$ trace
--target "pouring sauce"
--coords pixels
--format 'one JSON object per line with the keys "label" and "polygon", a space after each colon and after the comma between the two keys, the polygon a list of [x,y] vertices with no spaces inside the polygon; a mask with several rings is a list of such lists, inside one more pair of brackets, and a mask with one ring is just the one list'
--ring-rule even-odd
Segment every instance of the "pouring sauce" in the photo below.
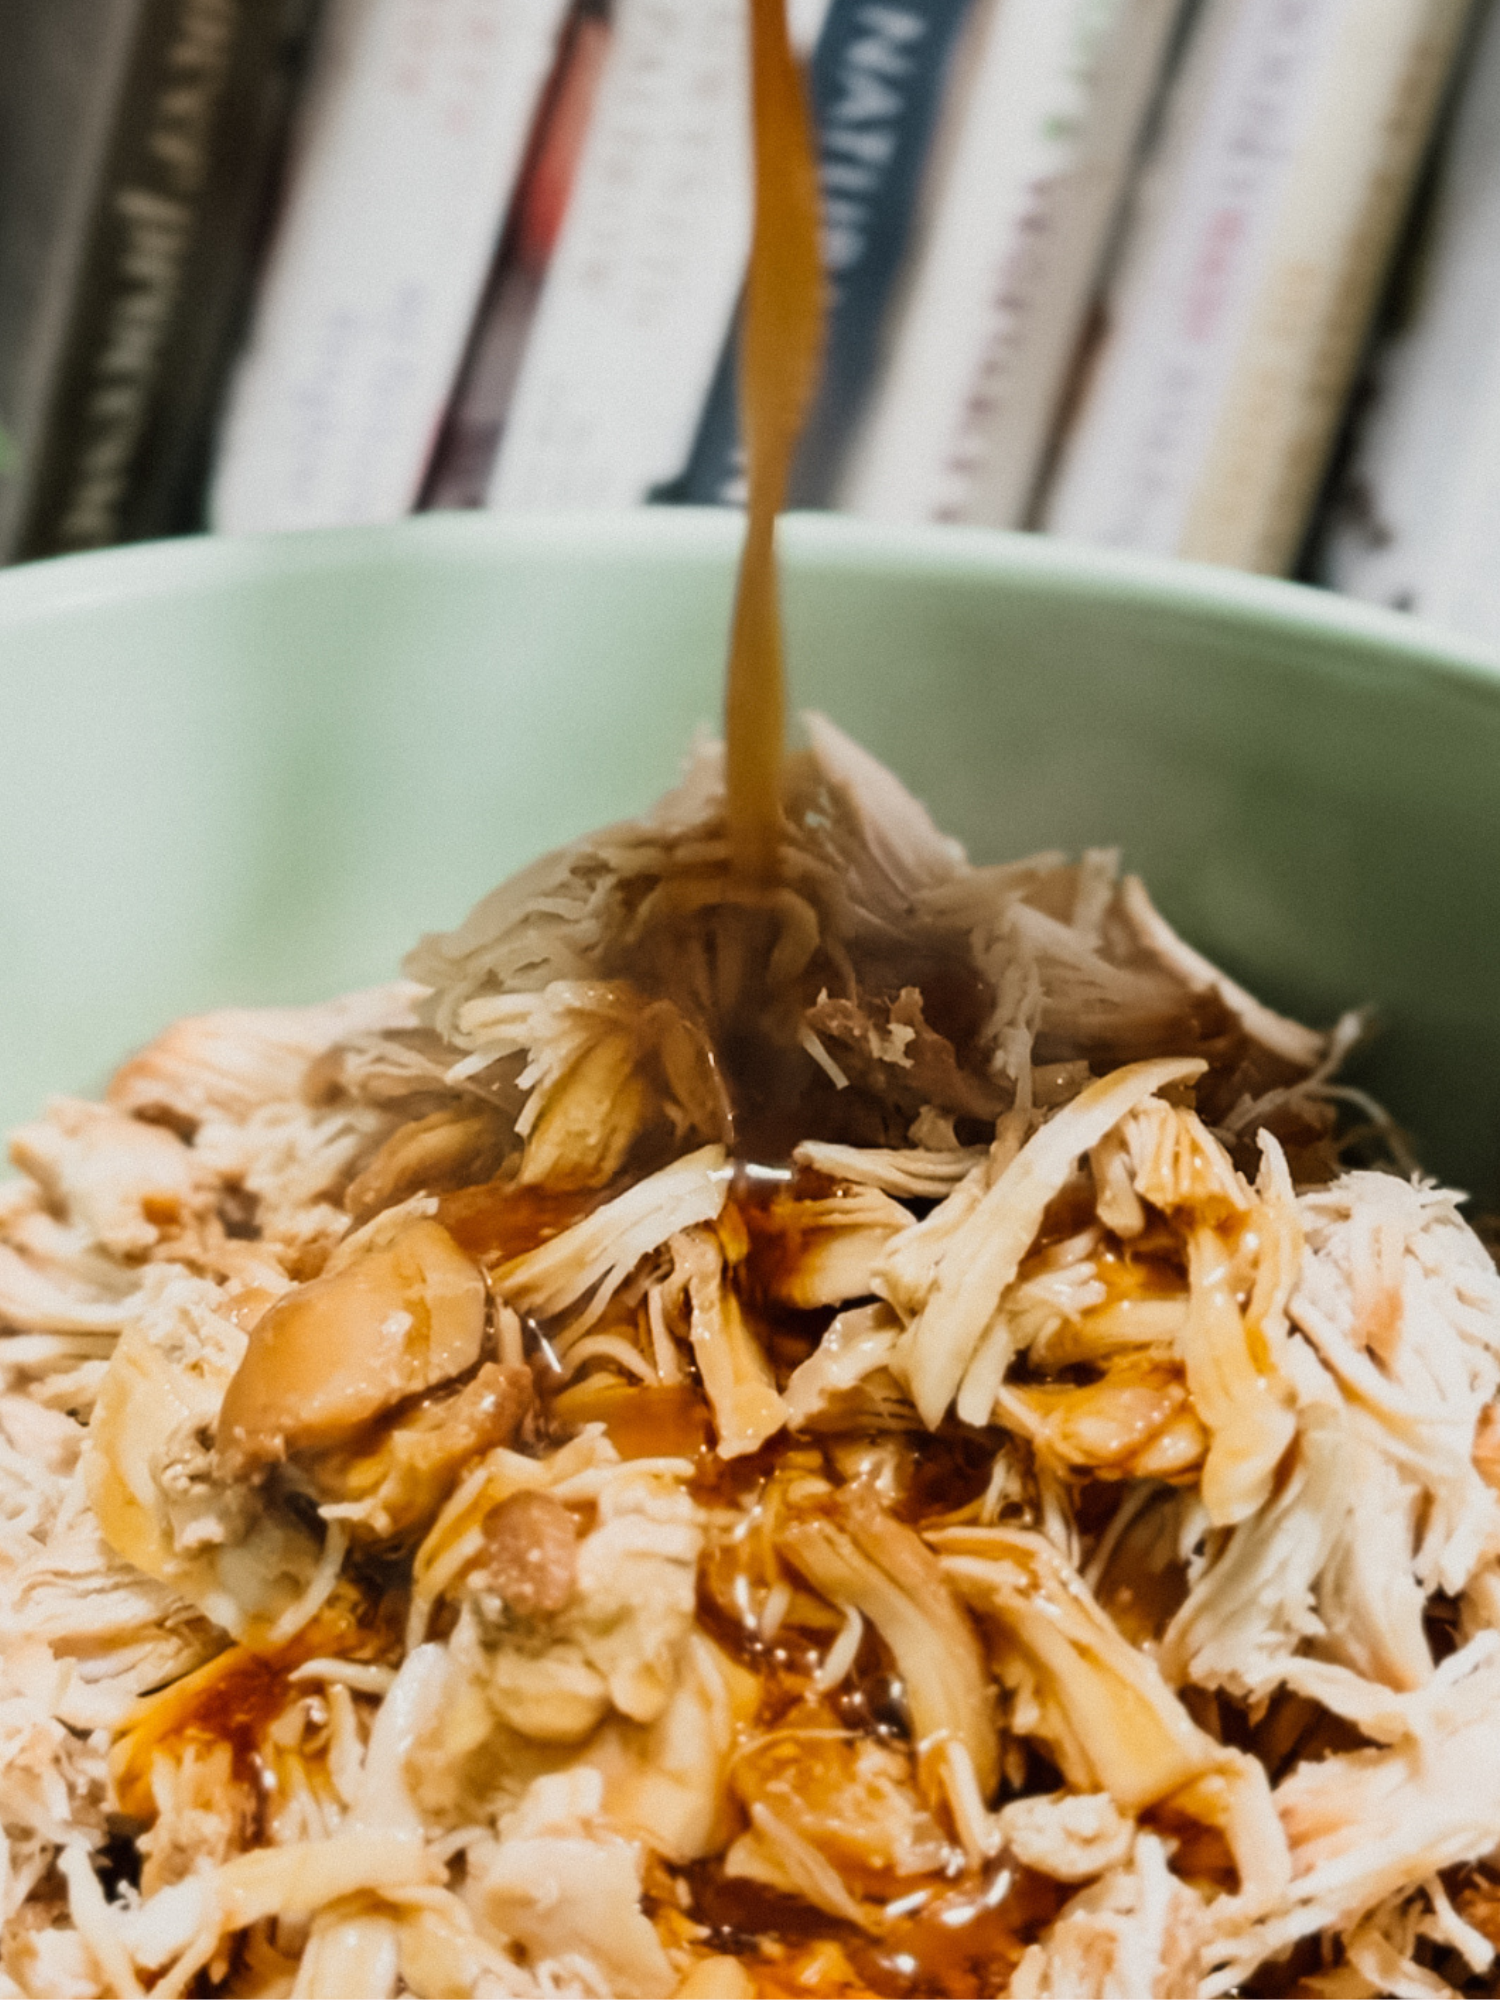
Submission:
{"label": "pouring sauce", "polygon": [[[732,1149],[740,1163],[782,1164],[817,1126],[855,1142],[883,1136],[839,1128],[831,1091],[758,988],[776,926],[786,701],[774,534],[802,428],[817,386],[825,327],[818,188],[809,112],[781,0],[750,0],[755,214],[740,345],[740,405],[748,475],[747,521],[733,616],[725,695],[726,816],[731,892],[716,918],[719,953],[746,973],[723,981],[738,1003],[724,1013],[715,1052],[733,1108]],[[1027,1944],[1055,1914],[1065,1892],[1013,1864],[922,1878],[868,1935],[799,1898],[726,1873],[721,1854],[680,1872],[686,1908],[717,1948],[735,1954],[761,1995],[972,1995],[1002,1989]],[[727,1463],[715,1454],[708,1406],[693,1383],[617,1384],[588,1378],[543,1399],[562,1424],[600,1420],[623,1457],[677,1454],[695,1461],[694,1497],[723,1518],[752,1517],[760,1496],[797,1458],[832,1492],[844,1475],[816,1442],[780,1435],[752,1457]],[[761,1682],[756,1726],[765,1731],[818,1697],[814,1679],[832,1634],[789,1616],[779,1632],[764,1631],[746,1609],[763,1604],[767,1575],[753,1540],[725,1533],[706,1556],[699,1579],[699,1624]],[[802,1253],[799,1203],[838,1192],[818,1175],[785,1171],[773,1186],[754,1188],[741,1172],[730,1205],[745,1238],[733,1281],[781,1384],[816,1344],[829,1317],[777,1307],[776,1296]],[[189,1681],[169,1718],[172,1732],[230,1742],[236,1780],[263,1790],[266,1735],[292,1694],[289,1671],[323,1644],[326,1613],[298,1647],[266,1659],[236,1649]],[[464,1252],[491,1268],[540,1246],[581,1219],[615,1190],[576,1192],[523,1186],[507,1175],[441,1195],[437,1216]],[[899,1745],[910,1741],[904,1686],[882,1638],[868,1627],[841,1682],[827,1691],[825,1713],[837,1729]],[[970,1434],[929,1437],[897,1511],[915,1525],[975,1504],[994,1452]],[[962,1050],[984,1016],[986,996],[974,973],[935,963],[891,967],[896,987],[920,980],[930,1023]],[[145,1817],[150,1741],[131,1743],[132,1800]]]}
{"label": "pouring sauce", "polygon": [[[748,471],[747,525],[735,605],[725,701],[727,830],[742,926],[754,933],[754,890],[773,891],[777,881],[786,701],[774,534],[801,430],[817,385],[823,342],[824,288],[818,242],[818,190],[809,114],[786,23],[784,0],[750,0],[755,218],[740,349],[740,408]],[[875,1941],[797,1899],[725,1875],[717,1857],[688,1871],[693,1912],[741,1962],[759,1994],[976,1994],[1006,1985],[1028,1937],[1056,1912],[1055,1885],[1001,1871],[989,1884],[936,1885]],[[760,1727],[807,1698],[817,1655],[791,1627],[768,1642],[730,1610],[739,1598],[731,1575],[714,1575],[731,1552],[723,1546],[708,1557],[700,1587],[699,1622],[761,1679]],[[739,1068],[737,1151],[760,1159],[783,1158],[806,1132],[804,1092],[782,1088],[785,1057],[755,1019],[753,990],[738,1026],[746,1044]],[[777,1270],[799,1251],[791,1187],[740,1203],[749,1249],[735,1284],[760,1319]],[[833,1699],[841,1724],[860,1732],[903,1734],[900,1689],[881,1640],[868,1631],[853,1670]],[[760,1486],[790,1449],[785,1435],[752,1459],[726,1466],[699,1443],[698,1498],[724,1500]],[[932,1439],[918,1514],[969,1498],[974,1471],[942,1441]],[[773,1133],[774,1116],[744,1116],[762,1098],[800,1130]]]}
{"label": "pouring sauce", "polygon": [[[740,405],[748,472],[747,524],[733,622],[725,701],[727,830],[741,924],[753,935],[756,890],[773,891],[777,880],[786,702],[774,535],[800,433],[816,389],[823,343],[824,291],[818,240],[818,186],[807,103],[787,32],[784,0],[750,0],[755,219],[741,340]],[[1004,1987],[1025,1945],[1062,1901],[1053,1885],[1023,1871],[996,1870],[992,1881],[932,1885],[873,1940],[800,1900],[725,1874],[717,1857],[688,1870],[692,1912],[742,1964],[759,1994],[976,1994]],[[722,1544],[708,1555],[700,1582],[699,1622],[762,1681],[758,1725],[765,1728],[808,1697],[818,1654],[789,1624],[777,1638],[764,1639],[738,1608],[750,1600],[734,1587],[734,1549]],[[748,1245],[735,1285],[759,1320],[781,1264],[795,1263],[800,1247],[793,1196],[827,1192],[805,1174],[792,1186],[738,1201]],[[738,1152],[764,1160],[785,1158],[809,1125],[766,1148],[773,1120],[743,1117],[747,1099],[770,1098],[797,1123],[804,1093],[777,1088],[785,1058],[755,1020],[753,992],[739,1026],[746,1039],[738,1099]],[[856,1661],[833,1700],[840,1724],[859,1733],[903,1735],[902,1692],[882,1642],[868,1630]],[[782,1435],[754,1458],[725,1465],[699,1445],[699,1500],[748,1500],[796,1445]],[[971,1445],[930,1439],[917,1516],[971,1499],[976,1482]]]}
{"label": "pouring sauce", "polygon": [[787,30],[784,0],[750,0],[754,166],[754,221],[741,340],[740,407],[748,471],[747,527],[735,606],[726,691],[727,814],[732,866],[745,881],[770,885],[776,878],[785,718],[784,671],[774,546],[775,519],[785,499],[793,456],[817,383],[823,344],[823,284],[818,239],[818,188],[807,102]]}

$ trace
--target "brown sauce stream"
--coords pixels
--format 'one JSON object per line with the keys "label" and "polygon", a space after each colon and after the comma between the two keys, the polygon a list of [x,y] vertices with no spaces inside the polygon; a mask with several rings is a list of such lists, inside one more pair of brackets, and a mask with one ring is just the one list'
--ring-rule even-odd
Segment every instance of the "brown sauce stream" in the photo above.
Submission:
{"label": "brown sauce stream", "polygon": [[818,242],[818,188],[807,103],[787,31],[784,0],[751,0],[751,54],[754,151],[754,222],[741,341],[740,402],[749,484],[747,529],[734,614],[726,697],[727,816],[732,862],[736,872],[751,882],[770,883],[777,873],[785,699],[774,546],[775,519],[784,501],[793,455],[817,381],[823,335],[823,287]]}

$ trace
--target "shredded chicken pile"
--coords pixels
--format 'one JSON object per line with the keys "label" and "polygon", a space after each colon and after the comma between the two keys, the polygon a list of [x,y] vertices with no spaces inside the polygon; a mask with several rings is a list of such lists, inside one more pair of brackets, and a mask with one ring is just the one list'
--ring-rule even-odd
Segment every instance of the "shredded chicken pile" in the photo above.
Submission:
{"label": "shredded chicken pile", "polygon": [[547,857],[411,955],[409,983],[306,1010],[218,1014],[181,1022],[117,1073],[102,1104],[60,1099],[10,1141],[19,1178],[0,1190],[0,1993],[36,1995],[1434,1994],[1493,1990],[1500,1889],[1500,1278],[1451,1195],[1408,1173],[1344,1164],[1333,1075],[1352,1028],[1323,1037],[1267,1011],[1184,946],[1109,853],[974,868],[887,772],[816,717],[788,776],[780,887],[751,891],[728,874],[716,750],[651,814]]}

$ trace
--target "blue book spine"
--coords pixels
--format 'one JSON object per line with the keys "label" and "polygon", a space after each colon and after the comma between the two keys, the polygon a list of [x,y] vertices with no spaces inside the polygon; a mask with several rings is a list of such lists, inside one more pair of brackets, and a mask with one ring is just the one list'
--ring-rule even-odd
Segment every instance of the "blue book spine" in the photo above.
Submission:
{"label": "blue book spine", "polygon": [[[833,0],[811,66],[811,90],[818,135],[823,252],[831,295],[823,376],[791,482],[790,504],[809,508],[828,504],[875,372],[884,313],[910,236],[927,153],[942,102],[952,50],[974,0]],[[683,504],[740,504],[744,499],[744,469],[737,414],[738,338],[732,328],[720,356],[688,462],[679,478],[655,490],[651,498]]]}

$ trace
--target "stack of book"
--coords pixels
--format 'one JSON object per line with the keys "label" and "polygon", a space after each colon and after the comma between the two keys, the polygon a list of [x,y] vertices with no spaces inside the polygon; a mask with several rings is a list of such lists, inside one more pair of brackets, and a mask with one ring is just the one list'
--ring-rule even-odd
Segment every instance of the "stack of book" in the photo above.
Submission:
{"label": "stack of book", "polygon": [[[156,0],[14,0],[0,19],[0,142],[18,163],[0,199],[0,556],[30,555],[207,523],[225,532],[390,520],[418,507],[569,508],[739,501],[735,328],[750,231],[746,0],[322,0]],[[793,502],[888,520],[1020,527],[1317,580],[1500,638],[1500,565],[1484,560],[1500,495],[1500,153],[1500,0],[787,0],[817,122],[830,306],[825,375],[793,479]],[[82,41],[72,18],[86,7],[105,29]]]}

